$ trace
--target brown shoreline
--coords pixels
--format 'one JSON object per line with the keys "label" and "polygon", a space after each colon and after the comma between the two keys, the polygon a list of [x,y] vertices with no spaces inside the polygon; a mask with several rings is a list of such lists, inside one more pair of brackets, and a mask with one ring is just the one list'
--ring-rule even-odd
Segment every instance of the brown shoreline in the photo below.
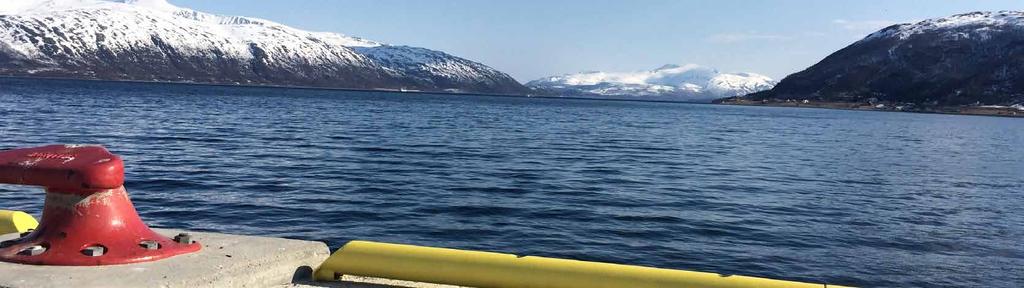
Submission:
{"label": "brown shoreline", "polygon": [[250,83],[244,84],[214,83],[146,80],[121,80],[63,77],[53,77],[10,75],[0,75],[0,79],[50,80],[63,81],[73,81],[119,83],[151,84],[222,87],[237,88],[276,89],[316,90],[360,92],[378,92],[412,94],[450,95],[471,97],[476,96],[522,98],[557,99],[638,102],[672,103],[687,104],[712,104],[705,102],[698,102],[676,101],[664,99],[645,99],[611,98],[576,96],[564,96],[542,93],[535,94],[531,93],[521,94],[476,92],[461,92],[426,90],[404,90],[392,88],[354,88],[332,87],[255,84]]}
{"label": "brown shoreline", "polygon": [[476,96],[553,99],[586,100],[627,101],[667,103],[719,105],[776,107],[844,110],[861,111],[900,112],[932,114],[963,115],[1003,117],[1017,118],[1024,117],[1024,110],[975,107],[942,107],[930,109],[900,110],[875,108],[866,103],[830,102],[811,102],[805,103],[794,101],[755,101],[733,98],[719,99],[712,103],[698,102],[673,101],[657,99],[634,99],[562,96],[539,94],[516,94],[482,93],[410,90],[404,91],[397,89],[379,88],[373,89],[302,86],[212,83],[163,81],[97,79],[62,77],[49,77],[10,75],[0,75],[0,78],[17,79],[55,80],[124,83],[155,84],[248,88],[292,89],[307,90],[329,90],[363,92],[383,92],[417,94]]}
{"label": "brown shoreline", "polygon": [[824,109],[862,111],[895,112],[933,114],[962,115],[1020,118],[1024,117],[1024,110],[1009,108],[995,108],[972,106],[943,106],[918,108],[902,106],[898,104],[886,103],[877,104],[841,102],[794,101],[783,101],[779,100],[767,101],[757,101],[731,98],[717,101],[714,104],[724,105],[799,108]]}

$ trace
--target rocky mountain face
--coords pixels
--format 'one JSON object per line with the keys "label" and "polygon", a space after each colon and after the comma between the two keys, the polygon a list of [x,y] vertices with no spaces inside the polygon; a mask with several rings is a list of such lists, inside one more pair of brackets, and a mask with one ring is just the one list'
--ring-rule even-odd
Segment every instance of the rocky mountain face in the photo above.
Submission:
{"label": "rocky mountain face", "polygon": [[79,78],[87,79],[161,81],[228,84],[306,86],[340,88],[385,89],[518,94],[529,90],[508,75],[482,64],[437,51],[414,47],[389,45],[339,34],[304,31],[262,19],[214,15],[174,6],[162,0],[20,0],[0,2],[0,75]]}
{"label": "rocky mountain face", "polygon": [[539,93],[556,95],[607,98],[663,100],[697,102],[707,102],[717,98],[740,95],[769,89],[776,83],[766,76],[750,73],[722,73],[712,68],[693,64],[683,65],[666,65],[654,70],[648,71],[618,73],[612,72],[587,72],[547,77],[529,82],[525,84]]}
{"label": "rocky mountain face", "polygon": [[806,70],[788,76],[772,89],[733,100],[770,101],[804,100],[847,103],[886,102],[938,107],[966,105],[981,106],[1010,107],[1024,103],[1024,13],[1011,11],[997,12],[976,12],[929,20],[911,24],[899,24],[882,29],[851,45],[834,53]]}

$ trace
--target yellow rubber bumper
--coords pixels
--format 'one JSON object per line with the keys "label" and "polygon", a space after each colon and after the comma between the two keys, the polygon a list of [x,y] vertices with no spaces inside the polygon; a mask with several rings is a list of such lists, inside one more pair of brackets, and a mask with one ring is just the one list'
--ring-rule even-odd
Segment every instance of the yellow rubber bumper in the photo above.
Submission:
{"label": "yellow rubber bumper", "polygon": [[335,281],[339,275],[348,275],[484,288],[541,288],[619,288],[623,287],[640,288],[678,288],[682,287],[699,288],[703,287],[712,288],[771,288],[784,287],[803,288],[842,287],[831,285],[805,283],[750,277],[612,264],[528,256],[523,257],[507,254],[358,241],[352,241],[337,251],[319,267],[315,274],[318,281]]}
{"label": "yellow rubber bumper", "polygon": [[28,214],[20,211],[0,210],[0,234],[19,233],[26,232],[37,227],[38,223],[35,218]]}

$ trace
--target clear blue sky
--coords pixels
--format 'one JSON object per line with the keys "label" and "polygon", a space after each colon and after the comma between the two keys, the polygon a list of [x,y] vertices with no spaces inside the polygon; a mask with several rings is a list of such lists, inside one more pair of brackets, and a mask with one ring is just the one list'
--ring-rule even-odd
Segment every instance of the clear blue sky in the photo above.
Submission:
{"label": "clear blue sky", "polygon": [[545,76],[593,70],[610,71],[631,71],[652,69],[665,64],[695,63],[715,67],[726,72],[755,72],[778,78],[803,69],[838,49],[887,24],[932,18],[979,10],[1024,10],[1024,0],[885,0],[853,1],[783,0],[768,1],[746,0],[696,1],[674,0],[519,0],[297,0],[283,1],[223,0],[169,0],[176,5],[212,13],[258,17],[309,30],[336,32],[397,45],[410,45],[440,50],[489,65],[510,74],[523,82]]}

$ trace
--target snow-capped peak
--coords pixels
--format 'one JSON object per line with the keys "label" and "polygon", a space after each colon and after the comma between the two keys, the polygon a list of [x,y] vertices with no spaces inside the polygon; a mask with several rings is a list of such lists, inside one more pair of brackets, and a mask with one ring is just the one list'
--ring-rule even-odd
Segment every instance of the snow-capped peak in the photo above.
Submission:
{"label": "snow-capped peak", "polygon": [[181,8],[173,5],[164,0],[9,0],[0,2],[0,14],[6,15],[29,14],[42,14],[57,11],[87,9],[142,9],[172,11],[180,10]]}
{"label": "snow-capped peak", "polygon": [[144,7],[155,9],[171,10],[178,9],[182,9],[178,7],[169,3],[165,0],[106,0],[109,2],[119,3]]}
{"label": "snow-capped peak", "polygon": [[701,101],[716,98],[734,96],[770,89],[776,84],[770,77],[752,73],[722,73],[713,68],[695,64],[678,65],[670,64],[649,71],[627,72],[585,72],[547,77],[526,83],[531,87],[570,93],[580,93],[592,95],[617,96],[653,96],[681,98],[685,100]]}
{"label": "snow-capped peak", "polygon": [[335,33],[305,31],[259,18],[210,14],[176,6],[164,0],[0,0],[0,59],[0,73],[111,79],[156,80],[228,83],[253,83],[339,87],[380,88],[406,87],[438,90],[451,89],[498,92],[525,91],[524,87],[507,75],[482,64],[428,49],[390,45]]}
{"label": "snow-capped peak", "polygon": [[1000,11],[996,12],[975,12],[953,15],[954,16],[930,19],[914,23],[909,23],[894,25],[869,35],[866,39],[873,39],[887,37],[896,37],[900,39],[906,39],[911,36],[922,33],[934,31],[962,28],[976,28],[976,32],[984,32],[995,27],[1013,26],[1019,28],[1024,28],[1024,12],[1018,11]]}
{"label": "snow-capped peak", "polygon": [[[226,16],[206,13],[176,6],[164,0],[17,0],[19,1],[0,1],[0,15],[15,15],[27,17],[49,15],[60,12],[91,11],[104,10],[118,13],[137,14],[142,13],[158,19],[168,19],[174,17],[169,23],[187,20],[195,21],[203,23],[194,23],[187,26],[213,26],[210,30],[238,38],[242,43],[246,39],[260,38],[269,36],[263,27],[272,27],[276,34],[285,33],[295,35],[307,35],[321,38],[329,43],[350,47],[374,47],[384,45],[382,43],[335,33],[302,31],[271,21],[257,18],[237,16]],[[261,27],[246,27],[247,26],[263,26]],[[171,24],[178,25],[183,23]]]}

